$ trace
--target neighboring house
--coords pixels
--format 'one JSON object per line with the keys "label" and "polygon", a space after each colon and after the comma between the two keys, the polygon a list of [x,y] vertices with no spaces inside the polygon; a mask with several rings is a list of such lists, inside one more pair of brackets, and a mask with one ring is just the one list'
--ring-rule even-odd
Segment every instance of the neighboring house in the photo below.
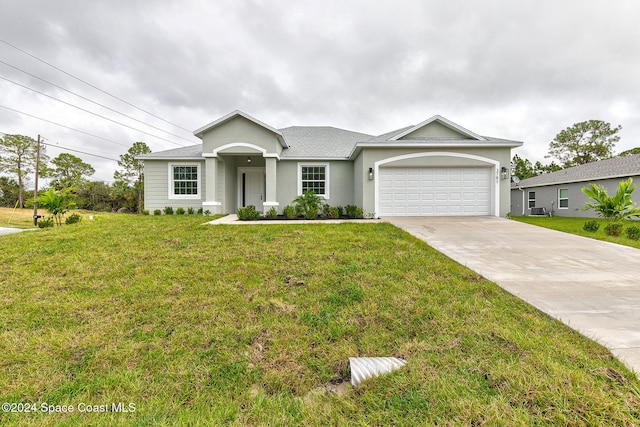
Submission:
{"label": "neighboring house", "polygon": [[145,188],[145,209],[152,211],[166,207],[201,208],[212,213],[235,213],[239,207],[253,205],[263,212],[275,207],[279,212],[307,189],[320,195],[332,206],[356,205],[375,217],[386,216],[506,215],[510,209],[510,183],[508,174],[512,147],[521,146],[521,142],[480,136],[440,116],[434,116],[419,124],[376,136],[330,127],[292,127],[276,129],[240,111],[235,111],[193,132],[202,144],[139,156],[144,162]]}
{"label": "neighboring house", "polygon": [[[522,180],[518,183],[513,183],[511,192],[512,214],[517,216],[530,215],[532,208],[545,208],[546,212],[558,216],[583,217],[596,217],[594,210],[582,211],[589,198],[582,192],[582,188],[592,183],[603,186],[607,189],[609,196],[615,194],[618,188],[619,182],[632,177],[636,184],[640,184],[640,154],[630,156],[618,157],[577,166],[546,174]],[[640,202],[640,192],[633,193],[633,201]]]}

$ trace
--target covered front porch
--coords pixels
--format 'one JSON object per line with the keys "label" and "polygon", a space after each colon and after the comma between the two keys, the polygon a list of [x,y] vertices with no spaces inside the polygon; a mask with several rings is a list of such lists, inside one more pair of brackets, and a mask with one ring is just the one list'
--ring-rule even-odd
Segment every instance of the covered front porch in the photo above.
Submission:
{"label": "covered front porch", "polygon": [[238,208],[253,205],[259,211],[266,213],[271,207],[280,208],[277,199],[277,181],[276,172],[277,156],[268,153],[260,147],[250,144],[237,143],[217,150],[212,153],[204,153],[205,167],[206,192],[203,202],[203,210],[209,210],[212,214],[235,213]]}

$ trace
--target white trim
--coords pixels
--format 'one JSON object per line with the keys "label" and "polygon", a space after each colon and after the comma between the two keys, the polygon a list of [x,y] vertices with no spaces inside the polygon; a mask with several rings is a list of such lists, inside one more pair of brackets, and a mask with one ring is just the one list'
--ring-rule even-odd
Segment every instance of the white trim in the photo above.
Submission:
{"label": "white trim", "polygon": [[297,195],[300,196],[302,195],[302,167],[325,167],[325,194],[317,194],[326,200],[330,200],[330,163],[322,162],[297,162]]}
{"label": "white trim", "polygon": [[484,137],[466,129],[459,125],[439,115],[435,115],[417,125],[412,127],[405,131],[391,138],[390,137],[390,141],[395,141],[405,136],[418,130],[423,127],[428,125],[434,122],[439,122],[446,127],[452,130],[459,132],[468,137],[481,141],[485,141],[488,139]]}
{"label": "white trim", "polygon": [[402,155],[380,160],[374,163],[374,216],[379,218],[379,187],[378,183],[379,171],[380,166],[397,161],[401,160],[424,157],[454,157],[463,158],[481,161],[493,165],[494,171],[496,178],[493,187],[492,196],[494,200],[493,216],[500,216],[500,184],[499,173],[500,163],[496,160],[471,154],[448,152],[424,152],[422,153],[415,153]]}
{"label": "white trim", "polygon": [[[261,191],[263,195],[263,198],[266,198],[266,189],[264,188],[266,184],[266,178],[265,174],[266,168],[264,167],[238,167],[237,170],[236,183],[237,181],[237,208],[242,207],[242,174],[248,172],[248,171],[253,172],[262,171],[262,177],[263,175],[262,183],[262,187]],[[264,204],[263,199],[260,203]],[[257,210],[260,206],[256,206]]]}
{"label": "white trim", "polygon": [[[216,157],[220,151],[225,150],[231,148],[240,147],[253,149],[260,152],[264,156],[267,151],[263,148],[254,144],[241,142],[235,142],[231,143],[215,148],[212,153]],[[240,154],[246,154],[245,152]]]}
{"label": "white trim", "polygon": [[[168,200],[200,200],[202,197],[201,193],[202,191],[201,181],[202,167],[202,163],[184,162],[168,162]],[[197,194],[193,195],[178,195],[174,194],[174,180],[173,167],[183,166],[196,167],[196,173],[197,177],[196,181],[197,187]]]}
{"label": "white trim", "polygon": [[[530,201],[533,200],[534,204],[533,208],[534,207],[537,207],[535,206],[536,198],[536,191],[534,190],[527,190],[527,204],[526,206],[529,210],[533,207],[531,206],[530,205]],[[529,196],[532,192],[534,196],[532,200]]]}
{"label": "white trim", "polygon": [[[557,190],[557,205],[558,209],[569,209],[569,188],[563,188],[559,187]],[[561,190],[566,190],[567,192],[567,197],[565,198],[561,198],[560,195]],[[560,200],[567,200],[567,206],[565,207],[561,207],[560,204]]]}
{"label": "white trim", "polygon": [[485,142],[479,141],[460,140],[460,143],[453,140],[435,139],[431,141],[405,141],[401,140],[397,141],[367,142],[360,142],[355,144],[347,159],[353,159],[355,155],[365,148],[409,148],[413,149],[426,148],[437,148],[441,149],[460,148],[513,148],[522,146],[524,142],[512,141],[494,141],[486,140]]}

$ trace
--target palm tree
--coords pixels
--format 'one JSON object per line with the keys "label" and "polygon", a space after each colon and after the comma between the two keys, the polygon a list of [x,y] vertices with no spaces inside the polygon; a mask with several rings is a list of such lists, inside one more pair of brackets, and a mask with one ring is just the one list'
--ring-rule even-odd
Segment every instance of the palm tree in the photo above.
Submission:
{"label": "palm tree", "polygon": [[592,209],[596,211],[597,215],[613,223],[615,223],[634,216],[640,216],[640,210],[632,200],[631,196],[636,187],[633,183],[632,177],[625,181],[621,181],[615,196],[609,196],[604,186],[592,184],[588,187],[582,188],[582,192],[592,200],[586,203],[584,210]]}

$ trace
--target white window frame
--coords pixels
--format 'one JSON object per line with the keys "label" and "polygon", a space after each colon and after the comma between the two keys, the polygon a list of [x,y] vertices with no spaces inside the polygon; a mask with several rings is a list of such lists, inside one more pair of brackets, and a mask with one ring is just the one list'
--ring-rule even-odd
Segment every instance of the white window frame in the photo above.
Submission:
{"label": "white window frame", "polygon": [[[528,209],[535,207],[536,197],[535,191],[528,191],[527,196],[527,201]],[[532,199],[530,196],[532,193],[534,197]],[[531,202],[533,202],[533,206],[532,207]]]}
{"label": "white window frame", "polygon": [[330,199],[330,163],[314,162],[312,163],[298,163],[297,168],[297,194],[298,196],[302,195],[302,167],[325,167],[325,194],[318,194],[318,196],[322,197],[327,200]]}
{"label": "white window frame", "polygon": [[[569,209],[569,189],[567,188],[558,188],[558,209]],[[560,200],[565,200],[567,201],[567,205],[566,207],[562,207],[560,202],[562,201]],[[562,190],[566,190],[567,194],[566,197],[561,197],[561,192]]]}
{"label": "white window frame", "polygon": [[[202,189],[201,184],[201,164],[197,163],[185,163],[181,162],[177,163],[168,163],[168,200],[192,200],[201,199],[201,193]],[[180,195],[174,194],[174,174],[173,167],[183,167],[185,166],[192,167],[196,167],[196,173],[197,177],[196,181],[197,187],[197,194],[184,195]]]}

